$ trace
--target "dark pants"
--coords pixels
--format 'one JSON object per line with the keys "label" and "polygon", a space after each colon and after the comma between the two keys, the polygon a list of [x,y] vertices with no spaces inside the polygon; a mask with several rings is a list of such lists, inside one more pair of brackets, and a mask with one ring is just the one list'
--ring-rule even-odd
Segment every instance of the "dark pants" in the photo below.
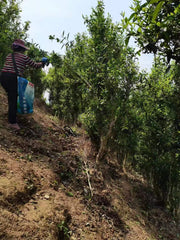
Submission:
{"label": "dark pants", "polygon": [[17,105],[17,75],[12,73],[8,73],[2,72],[0,78],[1,83],[3,87],[7,93],[8,97],[8,120],[10,124],[16,123],[16,119]]}

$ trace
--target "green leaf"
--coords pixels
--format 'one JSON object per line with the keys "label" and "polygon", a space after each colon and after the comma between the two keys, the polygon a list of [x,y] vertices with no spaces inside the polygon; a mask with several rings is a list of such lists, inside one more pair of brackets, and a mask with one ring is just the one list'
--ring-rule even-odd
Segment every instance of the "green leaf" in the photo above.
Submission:
{"label": "green leaf", "polygon": [[175,7],[174,13],[177,14],[180,12],[180,3],[179,5],[176,9]]}
{"label": "green leaf", "polygon": [[140,27],[136,30],[140,33],[142,33],[142,28]]}
{"label": "green leaf", "polygon": [[149,4],[159,3],[158,2],[160,1],[158,0],[151,0]]}
{"label": "green leaf", "polygon": [[142,5],[141,4],[140,11],[150,3],[147,2],[145,3]]}
{"label": "green leaf", "polygon": [[126,47],[128,44],[131,36],[128,36],[125,40]]}
{"label": "green leaf", "polygon": [[148,5],[148,2],[147,2],[143,4],[142,4],[138,10],[137,12],[132,13],[130,17],[129,18],[129,22],[133,17],[134,19],[134,16],[138,15],[139,12]]}
{"label": "green leaf", "polygon": [[153,17],[152,19],[154,22],[157,17],[164,3],[164,2],[161,1],[161,3],[160,1],[156,8],[153,14]]}
{"label": "green leaf", "polygon": [[66,195],[70,197],[73,197],[75,195],[71,192],[67,192]]}
{"label": "green leaf", "polygon": [[133,18],[135,18],[133,17],[137,14],[136,13],[132,13],[130,17],[129,16],[129,21]]}

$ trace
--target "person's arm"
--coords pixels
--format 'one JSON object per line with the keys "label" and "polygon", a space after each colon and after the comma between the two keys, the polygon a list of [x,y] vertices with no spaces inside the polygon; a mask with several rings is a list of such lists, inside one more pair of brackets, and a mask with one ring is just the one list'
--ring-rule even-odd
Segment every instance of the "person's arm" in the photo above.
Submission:
{"label": "person's arm", "polygon": [[43,62],[35,62],[27,56],[26,57],[26,65],[27,65],[34,68],[39,68],[44,67],[44,66]]}

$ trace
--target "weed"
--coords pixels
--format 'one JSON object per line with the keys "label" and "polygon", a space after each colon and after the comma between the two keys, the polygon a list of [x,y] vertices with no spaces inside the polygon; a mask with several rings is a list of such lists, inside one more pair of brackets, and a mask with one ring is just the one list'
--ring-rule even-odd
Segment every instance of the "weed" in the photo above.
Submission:
{"label": "weed", "polygon": [[70,232],[66,222],[64,221],[60,221],[62,222],[57,225],[58,229],[58,240],[69,240],[70,238]]}
{"label": "weed", "polygon": [[73,197],[75,195],[71,192],[67,192],[66,195],[70,197]]}
{"label": "weed", "polygon": [[31,162],[32,160],[32,155],[31,154],[27,154],[26,157],[27,160]]}

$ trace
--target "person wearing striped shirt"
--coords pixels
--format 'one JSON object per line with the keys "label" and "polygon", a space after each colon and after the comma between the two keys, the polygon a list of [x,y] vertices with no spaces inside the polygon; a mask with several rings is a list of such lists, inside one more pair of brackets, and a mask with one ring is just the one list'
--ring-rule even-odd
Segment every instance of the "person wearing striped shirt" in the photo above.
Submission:
{"label": "person wearing striped shirt", "polygon": [[28,66],[34,68],[39,69],[37,68],[42,68],[45,66],[47,59],[43,57],[43,61],[37,63],[35,62],[26,55],[25,56],[24,52],[29,49],[25,46],[24,40],[18,39],[13,42],[12,46],[14,57],[14,58],[16,65],[16,70],[13,62],[13,58],[12,54],[9,54],[6,58],[6,60],[4,66],[1,71],[1,75],[0,78],[1,84],[7,93],[8,99],[8,119],[10,126],[11,127],[17,130],[21,129],[20,128],[18,124],[16,119],[17,105],[17,95],[18,97],[17,88],[17,75],[19,76],[23,76],[24,71]]}

